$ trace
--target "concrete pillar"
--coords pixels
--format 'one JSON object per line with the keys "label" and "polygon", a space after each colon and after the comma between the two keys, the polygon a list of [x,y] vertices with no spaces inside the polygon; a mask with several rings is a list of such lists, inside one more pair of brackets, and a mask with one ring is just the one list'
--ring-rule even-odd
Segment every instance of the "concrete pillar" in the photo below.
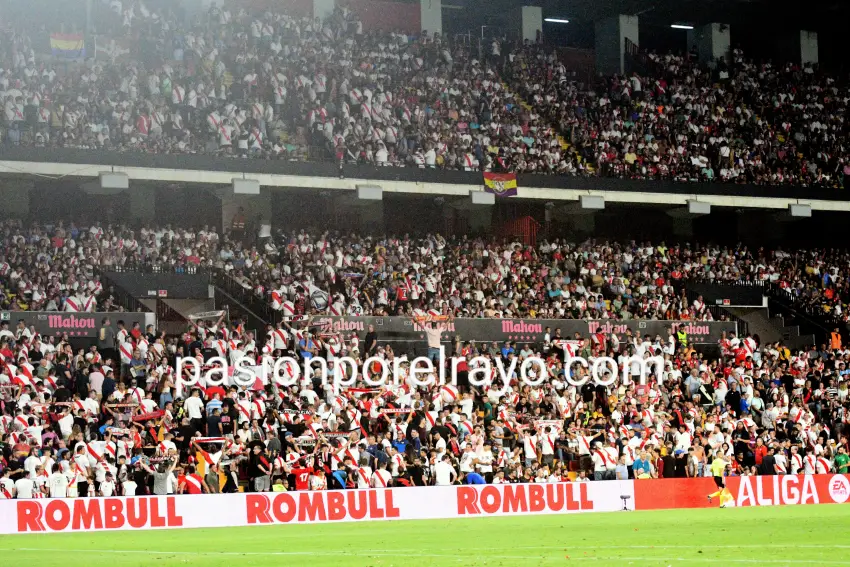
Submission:
{"label": "concrete pillar", "polygon": [[542,35],[542,27],[543,21],[542,12],[542,8],[537,6],[522,6],[520,10],[520,16],[522,39],[533,43],[537,42]]}
{"label": "concrete pillar", "polygon": [[420,0],[420,13],[421,31],[426,32],[430,35],[436,34],[442,34],[442,0]]}
{"label": "concrete pillar", "polygon": [[384,231],[385,224],[384,221],[384,212],[383,201],[370,201],[369,203],[358,206],[360,230],[367,234],[372,233],[380,233]]}
{"label": "concrete pillar", "polygon": [[468,211],[469,227],[470,231],[474,233],[492,233],[492,217],[494,207],[483,205],[481,206],[471,206]]}
{"label": "concrete pillar", "polygon": [[711,23],[687,32],[688,51],[696,50],[700,61],[706,63],[715,60],[724,59],[728,61],[731,43],[730,38],[730,30],[728,25],[719,23]]}
{"label": "concrete pillar", "polygon": [[332,15],[335,8],[335,0],[313,0],[313,17],[323,19],[330,17]]}
{"label": "concrete pillar", "polygon": [[819,60],[818,53],[818,36],[817,32],[801,30],[800,32],[800,59],[802,64],[810,63],[817,64]]}
{"label": "concrete pillar", "polygon": [[625,58],[626,40],[630,40],[635,46],[639,45],[639,17],[620,14],[595,22],[595,41],[596,71],[605,75],[618,74],[625,74]]}
{"label": "concrete pillar", "polygon": [[673,234],[679,239],[686,239],[684,240],[692,239],[694,235],[694,222],[693,218],[685,216],[680,217],[673,217],[671,220]]}
{"label": "concrete pillar", "polygon": [[18,219],[26,219],[29,214],[30,206],[30,191],[35,184],[31,181],[23,180],[5,179],[0,185],[0,216]]}
{"label": "concrete pillar", "polygon": [[592,235],[595,231],[595,213],[579,213],[570,215],[567,218],[567,222],[570,226],[573,232],[580,235]]}
{"label": "concrete pillar", "polygon": [[156,218],[156,191],[154,187],[131,183],[130,188],[128,191],[130,204],[130,215],[133,220],[145,222],[152,221]]}

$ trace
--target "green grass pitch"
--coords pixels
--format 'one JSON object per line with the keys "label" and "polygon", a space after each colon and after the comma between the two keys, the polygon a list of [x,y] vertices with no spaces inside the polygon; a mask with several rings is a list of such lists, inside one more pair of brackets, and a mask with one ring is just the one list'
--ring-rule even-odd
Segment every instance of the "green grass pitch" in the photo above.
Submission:
{"label": "green grass pitch", "polygon": [[850,565],[850,505],[683,510],[416,521],[269,526],[240,528],[6,536],[0,537],[0,564],[9,566],[160,567],[178,566],[233,567],[278,565],[366,567],[405,567],[451,565],[508,567],[570,565],[663,567],[689,565],[701,566],[720,565],[817,566]]}

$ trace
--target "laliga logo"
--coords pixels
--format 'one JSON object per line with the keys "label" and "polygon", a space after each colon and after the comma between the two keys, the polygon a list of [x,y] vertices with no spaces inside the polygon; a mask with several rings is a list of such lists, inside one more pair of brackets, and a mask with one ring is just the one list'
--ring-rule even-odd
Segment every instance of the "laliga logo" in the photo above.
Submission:
{"label": "laliga logo", "polygon": [[850,497],[850,481],[844,475],[834,475],[829,482],[829,492],[830,496],[835,503],[845,503]]}

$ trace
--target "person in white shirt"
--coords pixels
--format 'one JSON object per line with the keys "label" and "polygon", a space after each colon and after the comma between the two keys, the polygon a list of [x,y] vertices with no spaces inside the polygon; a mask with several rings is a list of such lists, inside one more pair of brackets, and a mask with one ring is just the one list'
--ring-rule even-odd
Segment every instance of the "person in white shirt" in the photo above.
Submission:
{"label": "person in white shirt", "polygon": [[442,438],[439,432],[435,432],[434,448],[437,453],[437,460],[438,464],[442,460],[445,455],[447,446],[445,439]]}
{"label": "person in white shirt", "polygon": [[105,480],[101,482],[99,488],[100,496],[109,497],[115,495],[116,489],[116,482],[115,484],[113,473],[107,472],[105,475]]}
{"label": "person in white shirt", "polygon": [[41,460],[36,454],[36,449],[31,449],[30,454],[24,461],[24,469],[27,473],[28,477],[35,480],[36,474],[36,468],[41,464]]}
{"label": "person in white shirt", "polygon": [[61,471],[61,466],[57,463],[53,465],[53,473],[48,477],[47,482],[50,498],[64,498],[68,497],[68,487],[69,483],[67,475]]}
{"label": "person in white shirt", "polygon": [[390,472],[386,470],[386,464],[382,463],[379,467],[373,474],[371,478],[371,488],[386,488],[392,485],[392,476]]}
{"label": "person in white shirt", "polygon": [[10,478],[11,470],[7,468],[5,468],[0,477],[0,499],[9,499],[14,498],[15,492],[15,486],[14,481]]}
{"label": "person in white shirt", "polygon": [[449,462],[449,457],[445,454],[440,461],[435,466],[435,484],[438,486],[450,486],[457,480],[457,473],[454,468]]}
{"label": "person in white shirt", "polygon": [[26,477],[15,480],[15,491],[18,499],[32,499],[36,488],[35,482],[33,479]]}
{"label": "person in white shirt", "polygon": [[787,473],[788,469],[788,464],[786,456],[783,451],[778,451],[774,454],[775,463],[774,467],[777,475],[783,475]]}
{"label": "person in white shirt", "polygon": [[200,430],[203,420],[203,415],[204,403],[200,396],[200,390],[194,389],[191,395],[184,403],[184,409],[191,422],[193,427],[197,430]]}
{"label": "person in white shirt", "polygon": [[493,453],[489,444],[484,444],[482,454],[478,455],[475,466],[479,474],[481,474],[485,479],[489,481],[492,479],[493,467],[492,465],[493,461]]}
{"label": "person in white shirt", "polygon": [[608,454],[603,452],[604,450],[600,442],[596,442],[595,444],[593,453],[591,458],[592,460],[594,471],[594,480],[605,480],[608,468]]}
{"label": "person in white shirt", "polygon": [[526,433],[523,437],[524,457],[526,467],[530,467],[537,459],[537,437],[538,436]]}
{"label": "person in white shirt", "polygon": [[463,453],[461,454],[459,466],[461,474],[465,475],[473,471],[476,455],[473,451],[473,447],[470,445],[466,445]]}
{"label": "person in white shirt", "polygon": [[541,435],[540,446],[541,459],[543,464],[550,467],[554,464],[554,453],[555,443],[558,437],[556,433],[554,433],[551,426],[546,426],[543,435]]}

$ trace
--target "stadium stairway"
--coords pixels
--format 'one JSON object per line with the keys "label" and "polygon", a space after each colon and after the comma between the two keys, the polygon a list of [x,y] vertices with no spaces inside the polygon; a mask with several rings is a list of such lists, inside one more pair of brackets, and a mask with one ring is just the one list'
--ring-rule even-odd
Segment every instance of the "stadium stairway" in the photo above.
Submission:
{"label": "stadium stairway", "polygon": [[[104,292],[103,296],[107,297],[112,296],[114,305],[119,306],[123,312],[154,312],[155,310],[148,305],[142,302],[131,293],[116,282],[102,271],[96,270],[98,276],[103,287]],[[101,299],[98,304],[103,304]]]}
{"label": "stadium stairway", "polygon": [[801,326],[795,318],[789,314],[783,315],[779,314],[771,315],[770,307],[766,308],[736,307],[725,307],[724,309],[736,318],[746,322],[748,333],[758,335],[761,340],[762,344],[781,341],[792,350],[803,348],[815,343],[815,333],[801,334]]}
{"label": "stadium stairway", "polygon": [[212,281],[214,285],[214,301],[218,309],[228,309],[231,321],[244,320],[247,330],[253,331],[255,337],[263,337],[266,326],[276,322],[276,314],[268,303],[245,288],[238,282],[224,272],[217,270],[212,274]]}
{"label": "stadium stairway", "polygon": [[783,290],[776,286],[770,286],[768,290],[769,296],[769,308],[774,324],[781,324],[784,328],[797,327],[797,337],[807,337],[808,341],[795,345],[793,336],[790,337],[788,348],[800,348],[813,344],[826,344],[833,329],[838,328],[844,344],[848,344],[848,339],[850,335],[847,324],[836,319],[828,314],[815,312],[810,308],[797,302]]}
{"label": "stadium stairway", "polygon": [[816,338],[823,336],[826,327],[801,317],[794,309],[789,297],[788,304],[780,303],[784,293],[770,284],[707,284],[703,282],[682,282],[689,305],[702,296],[707,308],[712,314],[715,320],[729,320],[738,323],[738,336],[758,335],[761,344],[781,341],[792,350],[805,348],[815,343]]}
{"label": "stadium stairway", "polygon": [[147,306],[149,310],[156,313],[158,330],[164,331],[169,335],[178,335],[186,331],[190,324],[190,316],[196,313],[213,310],[215,306],[213,299],[186,299],[140,298],[139,302]]}

